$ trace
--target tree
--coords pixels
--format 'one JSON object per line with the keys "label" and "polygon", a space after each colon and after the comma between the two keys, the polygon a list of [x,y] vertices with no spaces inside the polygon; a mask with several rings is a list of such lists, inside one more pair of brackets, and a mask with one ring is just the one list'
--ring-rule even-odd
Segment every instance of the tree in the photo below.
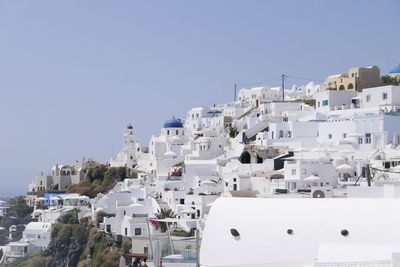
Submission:
{"label": "tree", "polygon": [[400,79],[395,77],[392,77],[388,75],[384,75],[386,76],[382,76],[381,79],[384,85],[393,85],[397,86],[400,85]]}
{"label": "tree", "polygon": [[129,240],[124,240],[122,245],[122,249],[124,254],[128,254],[131,250],[132,246],[132,241],[128,239]]}
{"label": "tree", "polygon": [[[158,219],[175,218],[176,218],[176,216],[175,212],[171,209],[167,208],[162,208],[156,214],[155,212],[155,217]],[[162,232],[166,232],[167,230],[167,224],[164,222],[157,222],[157,224],[161,229]]]}
{"label": "tree", "polygon": [[41,267],[46,266],[46,264],[47,262],[45,257],[38,255],[39,256],[35,256],[29,260],[29,265],[27,266],[32,267]]}
{"label": "tree", "polygon": [[228,129],[229,137],[233,138],[237,136],[238,132],[236,127],[231,125],[228,127]]}
{"label": "tree", "polygon": [[104,179],[106,171],[107,171],[107,167],[103,165],[100,165],[93,168],[89,168],[87,171],[86,175],[88,179],[92,182],[95,180],[100,180],[102,181]]}
{"label": "tree", "polygon": [[[4,245],[9,242],[7,242],[8,240],[8,238],[6,230],[0,230],[0,246]],[[1,260],[1,255],[0,258]]]}
{"label": "tree", "polygon": [[104,174],[104,178],[106,178],[120,181],[124,180],[127,176],[127,172],[125,167],[109,167],[107,171]]}
{"label": "tree", "polygon": [[18,218],[25,218],[25,217],[33,212],[33,208],[28,206],[26,203],[25,199],[22,197],[16,197],[11,200],[11,205],[10,212],[11,216],[14,216]]}
{"label": "tree", "polygon": [[79,222],[79,218],[78,213],[79,215],[80,209],[78,208],[73,208],[74,218],[75,216],[75,221],[78,223]]}
{"label": "tree", "polygon": [[97,211],[96,218],[97,225],[99,225],[99,223],[103,222],[105,216],[106,218],[107,214],[105,211],[100,210],[98,213]]}
{"label": "tree", "polygon": [[79,223],[79,219],[78,221],[76,213],[75,208],[73,211],[66,214],[62,216],[59,220],[61,222],[65,224],[77,224]]}

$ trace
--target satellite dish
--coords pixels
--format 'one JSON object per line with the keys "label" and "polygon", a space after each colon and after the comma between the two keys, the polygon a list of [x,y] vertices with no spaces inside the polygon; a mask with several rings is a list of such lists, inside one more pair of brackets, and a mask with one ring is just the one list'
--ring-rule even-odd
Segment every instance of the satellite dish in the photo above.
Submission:
{"label": "satellite dish", "polygon": [[321,190],[315,190],[312,194],[312,198],[325,198],[325,192]]}

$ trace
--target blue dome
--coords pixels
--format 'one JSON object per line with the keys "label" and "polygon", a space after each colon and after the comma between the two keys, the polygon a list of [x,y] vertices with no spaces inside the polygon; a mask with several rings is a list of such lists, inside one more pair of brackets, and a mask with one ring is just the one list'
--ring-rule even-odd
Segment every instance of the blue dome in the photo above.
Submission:
{"label": "blue dome", "polygon": [[390,74],[400,74],[400,65],[392,69],[389,73]]}
{"label": "blue dome", "polygon": [[183,124],[181,120],[180,119],[176,119],[174,116],[172,119],[165,121],[164,126],[163,124],[163,128],[183,128]]}
{"label": "blue dome", "polygon": [[127,129],[133,129],[133,127],[130,123],[127,127]]}

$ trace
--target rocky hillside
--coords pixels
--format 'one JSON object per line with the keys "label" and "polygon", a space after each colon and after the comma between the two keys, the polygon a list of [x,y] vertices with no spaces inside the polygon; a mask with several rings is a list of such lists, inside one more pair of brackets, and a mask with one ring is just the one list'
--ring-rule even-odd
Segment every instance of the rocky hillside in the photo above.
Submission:
{"label": "rocky hillside", "polygon": [[106,193],[113,188],[118,181],[122,181],[126,178],[130,177],[132,178],[136,178],[137,174],[133,172],[127,172],[127,169],[124,167],[108,167],[101,165],[96,167],[88,169],[86,175],[87,180],[84,181],[78,184],[71,185],[67,187],[67,193],[77,193],[88,196],[92,198],[97,196],[98,193]]}
{"label": "rocky hillside", "polygon": [[118,266],[120,258],[128,253],[131,247],[131,242],[127,240],[120,244],[116,243],[113,237],[109,234],[98,231],[97,227],[91,223],[88,219],[83,219],[78,224],[73,213],[63,217],[58,223],[54,225],[52,233],[52,240],[47,250],[42,253],[33,256],[27,259],[20,259],[7,265],[9,267],[19,266],[38,267],[63,267],[67,266],[74,267],[109,267]]}

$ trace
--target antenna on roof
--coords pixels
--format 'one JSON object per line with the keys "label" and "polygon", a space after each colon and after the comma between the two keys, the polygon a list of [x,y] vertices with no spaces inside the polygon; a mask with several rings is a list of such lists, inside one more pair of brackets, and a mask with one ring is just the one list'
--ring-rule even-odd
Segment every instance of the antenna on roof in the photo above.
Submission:
{"label": "antenna on roof", "polygon": [[236,82],[234,85],[234,100],[236,103],[237,86]]}
{"label": "antenna on roof", "polygon": [[282,97],[283,103],[285,101],[284,98],[285,98],[284,87],[285,78],[288,77],[284,74],[280,75],[282,76]]}

